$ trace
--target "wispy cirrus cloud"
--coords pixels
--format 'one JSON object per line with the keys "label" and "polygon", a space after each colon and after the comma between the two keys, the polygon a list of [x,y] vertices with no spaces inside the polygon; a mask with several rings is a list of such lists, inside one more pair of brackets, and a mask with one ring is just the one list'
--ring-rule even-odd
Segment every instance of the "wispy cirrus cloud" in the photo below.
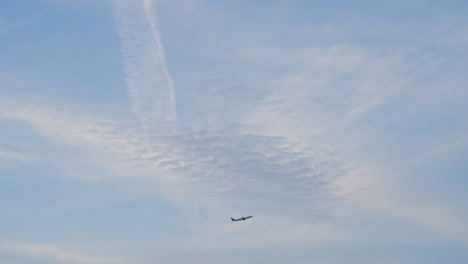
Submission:
{"label": "wispy cirrus cloud", "polygon": [[[462,240],[467,230],[461,218],[451,211],[434,205],[423,205],[400,193],[379,170],[371,170],[368,163],[357,162],[351,166],[353,160],[341,155],[332,147],[301,140],[295,142],[287,136],[272,136],[221,130],[183,131],[174,136],[148,136],[144,130],[122,130],[117,123],[96,117],[76,116],[52,107],[22,107],[16,102],[17,107],[2,111],[2,116],[26,121],[41,134],[50,140],[76,148],[83,148],[94,153],[86,162],[105,168],[109,173],[94,177],[110,180],[116,177],[130,177],[141,184],[149,195],[153,195],[187,209],[190,215],[188,222],[204,243],[204,247],[219,247],[211,241],[229,238],[234,243],[239,236],[238,247],[243,248],[247,245],[241,241],[245,234],[265,239],[252,239],[250,244],[266,245],[287,243],[310,243],[349,239],[350,233],[333,222],[350,216],[341,212],[344,203],[389,215],[398,219],[423,226],[432,231]],[[256,218],[268,219],[268,227],[254,225],[249,228],[234,229],[219,221],[219,215],[240,215],[246,212],[255,212]],[[288,239],[282,240],[270,240],[267,230],[276,229],[275,236],[283,232]],[[327,236],[309,236],[331,228],[337,231]],[[188,241],[187,248],[199,248],[203,244]],[[275,219],[280,211],[282,217]]]}
{"label": "wispy cirrus cloud", "polygon": [[[84,147],[106,154],[105,163],[102,158],[97,161],[117,175],[128,175],[161,191],[164,198],[182,206],[196,209],[189,221],[193,223],[193,228],[207,234],[207,244],[215,237],[229,236],[232,231],[215,221],[220,214],[241,214],[247,210],[268,218],[274,217],[279,211],[289,215],[270,224],[269,228],[283,230],[285,234],[297,227],[318,231],[312,228],[322,220],[340,216],[340,200],[350,200],[359,206],[394,216],[400,220],[422,225],[431,230],[459,239],[465,232],[463,221],[452,212],[437,214],[440,208],[422,206],[407,196],[405,209],[392,202],[401,195],[398,191],[383,192],[391,186],[368,162],[356,162],[349,154],[362,137],[361,130],[354,127],[375,110],[393,100],[413,81],[413,77],[438,62],[430,57],[420,57],[405,66],[408,55],[406,50],[385,56],[376,51],[350,46],[338,46],[299,50],[259,49],[243,56],[253,63],[274,68],[274,65],[289,65],[292,70],[263,82],[272,89],[266,89],[254,108],[248,108],[240,120],[233,120],[230,127],[195,130],[188,128],[175,135],[151,135],[140,129],[124,129],[114,120],[69,113],[53,107],[4,107],[3,116],[28,121],[39,133],[51,139],[80,148]],[[159,63],[157,75],[164,76],[164,61],[147,60],[153,52],[164,54],[160,46],[156,45],[156,51],[148,47],[142,48],[131,41],[143,35],[154,34],[147,16],[144,2],[130,3],[118,3],[117,12],[127,24],[121,27],[123,50],[132,56],[127,66],[138,65],[134,70],[150,71],[154,62]],[[150,102],[152,98],[167,98],[173,85],[161,85],[153,79],[139,74],[135,71],[127,76],[136,80],[129,82],[129,87],[146,87],[144,92],[133,95]],[[168,116],[145,110],[139,98],[134,104],[144,116],[140,121],[145,129],[165,123]],[[238,232],[268,236],[264,230],[238,230]],[[175,105],[165,103],[161,107],[175,110]],[[296,235],[297,242],[307,237]],[[444,223],[451,223],[448,228],[441,228]],[[315,225],[302,224],[311,220]],[[424,210],[419,215],[410,212]],[[417,215],[438,216],[422,218]],[[251,240],[261,244],[264,240]]]}
{"label": "wispy cirrus cloud", "polygon": [[117,0],[113,2],[114,4],[114,10],[115,18],[121,39],[121,48],[129,92],[133,105],[134,112],[143,126],[154,131],[169,129],[169,131],[175,128],[177,119],[173,81],[168,71],[165,58],[164,50],[160,35],[159,29],[153,8],[154,4],[154,0],[143,0],[133,1]]}
{"label": "wispy cirrus cloud", "polygon": [[34,160],[34,158],[29,155],[22,153],[5,149],[0,149],[0,160],[13,160],[23,162],[30,162]]}
{"label": "wispy cirrus cloud", "polygon": [[108,257],[104,257],[92,256],[88,254],[72,250],[68,250],[54,245],[42,244],[30,244],[12,243],[8,244],[2,245],[0,250],[7,252],[14,253],[18,254],[20,259],[27,260],[40,260],[49,261],[49,263],[72,263],[95,264],[118,263],[124,263],[124,258]]}
{"label": "wispy cirrus cloud", "polygon": [[[463,258],[468,235],[467,213],[463,206],[463,177],[466,140],[466,46],[462,26],[467,19],[462,7],[455,12],[443,3],[429,9],[427,1],[370,4],[365,1],[343,4],[320,1],[223,2],[199,0],[158,1],[158,16],[151,0],[112,0],[113,8],[86,0],[86,8],[81,11],[59,1],[38,1],[35,5],[47,4],[41,13],[46,19],[31,32],[25,27],[18,33],[9,31],[12,54],[3,67],[7,70],[0,100],[0,118],[3,136],[0,148],[2,205],[3,247],[0,253],[2,259],[40,263],[215,263],[222,259],[229,263],[252,261],[270,263],[348,262],[359,263],[419,263],[404,256],[404,250],[419,250],[423,260],[437,261],[440,251],[452,256],[452,246],[461,248],[458,259]],[[56,52],[56,41],[48,41],[41,49],[29,49],[34,42],[19,48],[15,40],[28,36],[28,41],[39,35],[56,40],[89,24],[95,25],[98,38],[73,39],[65,53]],[[123,77],[107,67],[115,67],[115,57],[122,57],[126,76],[126,87],[120,82]],[[132,102],[136,121],[119,111],[128,99]],[[70,62],[71,57],[96,74],[83,76]],[[17,65],[17,54],[24,54],[23,63],[29,63],[35,52],[40,57],[35,65]],[[36,65],[42,65],[45,58],[67,72],[45,67],[38,74]],[[232,224],[228,217],[254,214],[252,220]],[[64,14],[75,15],[73,31],[63,20]],[[116,36],[115,21],[121,46],[120,51],[112,49]],[[177,82],[178,103],[176,108],[172,78]],[[102,109],[112,110],[111,118],[103,116]],[[157,19],[165,27],[161,38]],[[128,90],[129,98],[114,89]],[[12,12],[9,20],[25,14]],[[170,62],[172,77],[165,59],[166,55]],[[33,101],[34,93],[45,96]],[[57,96],[64,97],[62,104],[56,102]],[[57,5],[69,9],[56,12]],[[447,171],[451,163],[459,167]]]}
{"label": "wispy cirrus cloud", "polygon": [[[317,145],[329,144],[339,151],[343,164],[353,164],[350,170],[330,180],[329,186],[333,186],[332,192],[346,200],[354,202],[358,207],[389,215],[401,221],[421,226],[436,233],[443,234],[453,239],[466,243],[466,236],[468,229],[464,215],[460,212],[446,207],[433,201],[422,202],[410,193],[399,190],[401,184],[407,180],[402,177],[408,177],[399,170],[385,171],[379,165],[373,164],[372,159],[354,156],[357,149],[367,144],[369,139],[377,134],[376,130],[392,117],[378,116],[380,112],[409,94],[422,94],[440,89],[437,85],[428,83],[421,89],[418,84],[424,83],[444,67],[450,67],[445,58],[441,58],[437,53],[415,54],[415,48],[404,49],[388,54],[368,48],[339,46],[330,48],[326,47],[307,50],[278,50],[264,54],[275,54],[274,60],[283,56],[280,62],[303,69],[271,80],[271,85],[276,88],[259,105],[253,112],[246,115],[245,122],[257,128],[257,132],[265,135],[278,136],[290,139],[296,138],[309,139],[305,143],[306,148],[313,148]],[[446,148],[459,148],[466,142],[458,130],[457,145],[449,144]],[[458,84],[453,84],[449,87],[455,92],[459,89]],[[409,158],[409,163],[421,158],[418,156]],[[425,104],[415,97],[413,103]],[[261,48],[252,54],[262,54]],[[428,153],[417,153],[424,157]],[[430,107],[424,109],[430,112]]]}
{"label": "wispy cirrus cloud", "polygon": [[[189,193],[191,188],[200,197],[204,197],[214,203],[220,197],[236,200],[245,198],[235,195],[241,191],[254,193],[263,193],[263,198],[254,203],[250,202],[251,206],[259,207],[268,200],[276,200],[275,204],[279,205],[287,202],[286,197],[302,200],[300,189],[306,192],[310,188],[321,189],[320,179],[333,172],[333,167],[338,163],[331,161],[332,153],[319,152],[299,152],[295,143],[279,138],[234,132],[227,129],[194,131],[190,130],[182,131],[176,136],[149,136],[142,130],[124,130],[114,121],[94,116],[78,115],[57,108],[41,106],[22,106],[16,101],[17,107],[9,107],[1,111],[0,115],[4,118],[26,121],[40,134],[51,140],[74,147],[83,148],[105,154],[119,166],[126,164],[138,171],[140,167],[143,178],[147,177],[150,171],[157,175],[155,178],[164,179],[167,183],[178,184]],[[284,184],[297,186],[297,195],[287,194]],[[269,188],[256,188],[265,183]],[[294,174],[294,178],[287,177]]]}

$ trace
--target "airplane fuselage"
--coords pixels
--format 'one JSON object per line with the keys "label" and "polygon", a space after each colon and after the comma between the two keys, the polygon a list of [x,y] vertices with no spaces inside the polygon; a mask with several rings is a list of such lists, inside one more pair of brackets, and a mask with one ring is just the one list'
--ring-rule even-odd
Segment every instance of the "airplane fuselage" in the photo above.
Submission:
{"label": "airplane fuselage", "polygon": [[248,219],[254,217],[252,216],[245,216],[247,217],[243,217],[236,219],[235,219],[231,217],[231,220],[234,221],[244,221]]}

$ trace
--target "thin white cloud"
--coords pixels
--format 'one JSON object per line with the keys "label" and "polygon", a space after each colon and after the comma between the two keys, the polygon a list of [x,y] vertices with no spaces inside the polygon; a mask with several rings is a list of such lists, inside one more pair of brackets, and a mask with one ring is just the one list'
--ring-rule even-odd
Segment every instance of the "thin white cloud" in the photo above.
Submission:
{"label": "thin white cloud", "polygon": [[[124,173],[162,187],[167,198],[188,207],[201,207],[201,213],[195,215],[191,221],[196,229],[215,237],[224,236],[233,231],[215,223],[219,215],[242,214],[246,211],[256,212],[256,216],[275,217],[280,213],[290,215],[268,226],[282,234],[297,230],[289,238],[276,242],[308,241],[298,234],[309,234],[320,231],[300,222],[305,221],[320,222],[319,217],[336,217],[334,199],[349,199],[364,207],[459,239],[465,234],[466,226],[453,212],[440,210],[438,206],[423,206],[407,197],[403,201],[394,199],[400,195],[399,191],[384,192],[391,187],[385,177],[372,170],[372,166],[363,162],[351,165],[354,161],[349,155],[337,154],[342,145],[336,143],[338,134],[344,146],[353,145],[356,131],[342,129],[351,127],[354,123],[398,94],[411,78],[400,78],[402,71],[417,69],[431,61],[423,58],[401,70],[403,54],[382,56],[361,48],[338,46],[340,47],[310,49],[283,53],[279,50],[258,50],[246,57],[254,61],[258,55],[275,54],[276,64],[288,63],[302,70],[283,75],[266,82],[273,92],[266,94],[253,112],[245,112],[243,123],[248,125],[248,131],[240,125],[233,130],[227,128],[193,131],[189,129],[172,136],[151,136],[138,129],[127,131],[117,128],[114,122],[104,122],[98,118],[70,115],[52,108],[9,108],[4,110],[6,117],[25,120],[46,137],[76,146],[98,149],[109,154],[109,161],[104,166],[116,167],[116,171],[125,167]],[[152,1],[124,1],[115,1],[115,14],[122,41],[122,50],[128,77],[127,81],[137,116],[145,129],[156,129],[176,121],[172,82],[168,74],[158,29],[151,9]],[[270,239],[267,232],[252,230],[251,234],[263,236],[264,240],[252,240],[260,244]],[[263,64],[271,61],[260,58]],[[335,130],[346,133],[334,134]],[[284,223],[298,224],[293,227]],[[403,208],[398,203],[406,203]]]}
{"label": "thin white cloud", "polygon": [[127,79],[126,79],[134,111],[144,128],[156,131],[173,130],[176,124],[177,118],[175,104],[175,99],[173,82],[166,65],[164,50],[158,26],[155,15],[154,5],[154,1],[150,0],[138,0],[134,1],[118,0],[114,0],[114,10],[115,18],[121,39],[121,46]]}
{"label": "thin white cloud", "polygon": [[[369,164],[356,162],[348,157],[337,154],[337,145],[328,140],[319,143],[315,140],[308,141],[303,138],[296,140],[286,134],[279,136],[248,134],[227,130],[182,131],[176,136],[160,136],[148,137],[146,132],[138,130],[123,130],[113,121],[97,117],[86,116],[62,109],[42,106],[22,105],[18,101],[9,105],[6,100],[0,112],[1,117],[26,121],[39,133],[51,140],[75,147],[84,148],[102,157],[96,161],[92,156],[89,164],[95,162],[109,170],[114,175],[129,176],[161,191],[163,198],[189,208],[200,207],[202,212],[194,214],[191,220],[194,230],[199,230],[207,246],[217,237],[229,236],[230,231],[217,222],[220,215],[242,215],[247,211],[266,218],[274,218],[280,212],[286,216],[268,226],[278,231],[287,234],[299,226],[320,233],[321,229],[312,228],[336,217],[347,217],[335,212],[340,206],[339,199],[350,199],[356,206],[390,215],[396,218],[460,240],[466,238],[466,224],[453,212],[431,204],[423,206],[407,196],[402,201],[402,196],[387,179],[385,175],[379,175],[378,170],[369,170]],[[255,230],[237,230],[241,233],[264,237],[269,235],[260,228]],[[299,235],[273,243],[314,241]],[[330,235],[331,239],[348,235],[345,230]],[[264,244],[265,240],[252,239],[252,243]],[[314,224],[304,224],[303,220]]]}
{"label": "thin white cloud", "polygon": [[427,151],[421,155],[417,157],[411,162],[412,166],[416,166],[424,164],[426,162],[430,162],[435,159],[461,151],[466,150],[468,145],[468,135],[466,132],[461,135],[452,136],[439,144],[431,148]]}
{"label": "thin white cloud", "polygon": [[387,216],[392,219],[420,227],[430,231],[434,233],[441,234],[445,237],[464,244],[468,243],[468,228],[465,217],[457,211],[443,203],[441,203],[431,197],[422,198],[400,190],[398,187],[402,180],[396,176],[397,170],[393,171],[384,171],[376,166],[374,167],[366,162],[362,163],[356,160],[358,169],[351,171],[347,174],[333,180],[330,184],[337,195],[346,198],[348,202],[353,205],[371,212],[376,212]]}
{"label": "thin white cloud", "polygon": [[[355,206],[388,215],[400,221],[417,225],[459,241],[466,242],[468,230],[465,219],[455,211],[433,201],[422,203],[413,197],[398,190],[398,185],[405,181],[404,177],[381,169],[371,161],[358,158],[353,151],[369,137],[373,127],[366,119],[381,107],[393,102],[413,88],[421,77],[437,68],[440,59],[433,54],[414,58],[410,49],[383,55],[377,50],[348,46],[338,47],[323,47],[301,50],[289,50],[261,48],[249,52],[250,56],[243,56],[254,62],[270,65],[279,64],[300,70],[277,76],[269,80],[271,91],[256,108],[253,112],[246,113],[244,121],[252,133],[284,138],[289,141],[296,139],[304,149],[316,149],[327,145],[334,150],[341,150],[333,155],[342,162],[339,167],[334,167],[332,171],[348,168],[346,172],[326,178],[326,187],[335,195],[352,202]],[[463,138],[454,145],[463,145]]]}
{"label": "thin white cloud", "polygon": [[182,131],[177,136],[147,137],[145,132],[116,130],[110,121],[105,126],[100,118],[69,115],[66,111],[45,107],[23,107],[17,102],[17,108],[2,109],[0,116],[26,121],[38,132],[50,140],[75,147],[84,148],[99,156],[97,161],[92,155],[88,163],[98,163],[117,175],[127,176],[143,183],[150,183],[164,194],[164,198],[190,208],[199,205],[202,209],[203,214],[196,214],[204,220],[191,219],[195,229],[202,230],[211,226],[220,213],[227,216],[250,211],[267,218],[273,217],[279,212],[290,215],[275,225],[277,229],[285,222],[309,219],[316,221],[333,213],[322,204],[328,200],[327,193],[323,188],[328,180],[342,173],[340,165],[319,151],[300,152],[295,143],[272,137],[243,134],[227,130],[203,131]]}
{"label": "thin white cloud", "polygon": [[55,262],[56,261],[60,263],[72,263],[95,264],[118,263],[123,263],[124,260],[122,258],[110,257],[102,257],[92,256],[88,254],[65,249],[54,245],[44,244],[19,244],[7,244],[2,246],[2,250],[11,252],[18,253],[22,255],[27,259],[34,259],[47,260]]}
{"label": "thin white cloud", "polygon": [[264,47],[246,51],[239,57],[246,57],[252,63],[261,64],[264,69],[272,66],[299,69],[279,74],[267,81],[270,91],[252,112],[246,113],[243,121],[252,126],[263,129],[262,133],[291,137],[303,136],[308,137],[318,136],[329,133],[333,130],[338,131],[351,126],[369,113],[388,102],[400,94],[411,82],[414,75],[428,67],[433,62],[432,58],[422,58],[408,62],[402,69],[402,65],[410,50],[400,50],[390,54],[384,54],[379,50],[374,50],[352,45],[339,45],[328,47],[316,47],[294,50]]}
{"label": "thin white cloud", "polygon": [[5,149],[0,148],[0,161],[3,160],[14,160],[22,162],[31,162],[35,160],[34,158],[29,155],[22,153]]}

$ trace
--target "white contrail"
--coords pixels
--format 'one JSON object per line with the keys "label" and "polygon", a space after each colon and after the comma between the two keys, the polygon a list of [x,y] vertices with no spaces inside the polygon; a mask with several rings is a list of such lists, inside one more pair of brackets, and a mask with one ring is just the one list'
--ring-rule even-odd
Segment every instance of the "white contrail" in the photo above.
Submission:
{"label": "white contrail", "polygon": [[153,11],[154,0],[114,0],[114,14],[119,34],[121,38],[121,47],[125,68],[125,72],[127,76],[126,80],[133,106],[133,110],[143,127],[155,132],[173,132],[175,128],[177,119],[176,112],[174,90],[172,79],[167,69],[163,47],[156,18]]}

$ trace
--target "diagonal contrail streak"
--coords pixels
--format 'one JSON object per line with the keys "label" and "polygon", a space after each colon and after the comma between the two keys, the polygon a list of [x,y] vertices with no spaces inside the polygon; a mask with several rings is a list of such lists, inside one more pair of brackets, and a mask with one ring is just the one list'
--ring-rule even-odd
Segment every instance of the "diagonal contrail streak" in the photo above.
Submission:
{"label": "diagonal contrail streak", "polygon": [[121,41],[121,49],[125,68],[126,80],[129,92],[133,105],[133,110],[143,127],[154,132],[165,133],[169,133],[174,132],[177,120],[173,82],[167,68],[163,47],[156,18],[153,11],[154,0],[114,0],[114,15]]}

